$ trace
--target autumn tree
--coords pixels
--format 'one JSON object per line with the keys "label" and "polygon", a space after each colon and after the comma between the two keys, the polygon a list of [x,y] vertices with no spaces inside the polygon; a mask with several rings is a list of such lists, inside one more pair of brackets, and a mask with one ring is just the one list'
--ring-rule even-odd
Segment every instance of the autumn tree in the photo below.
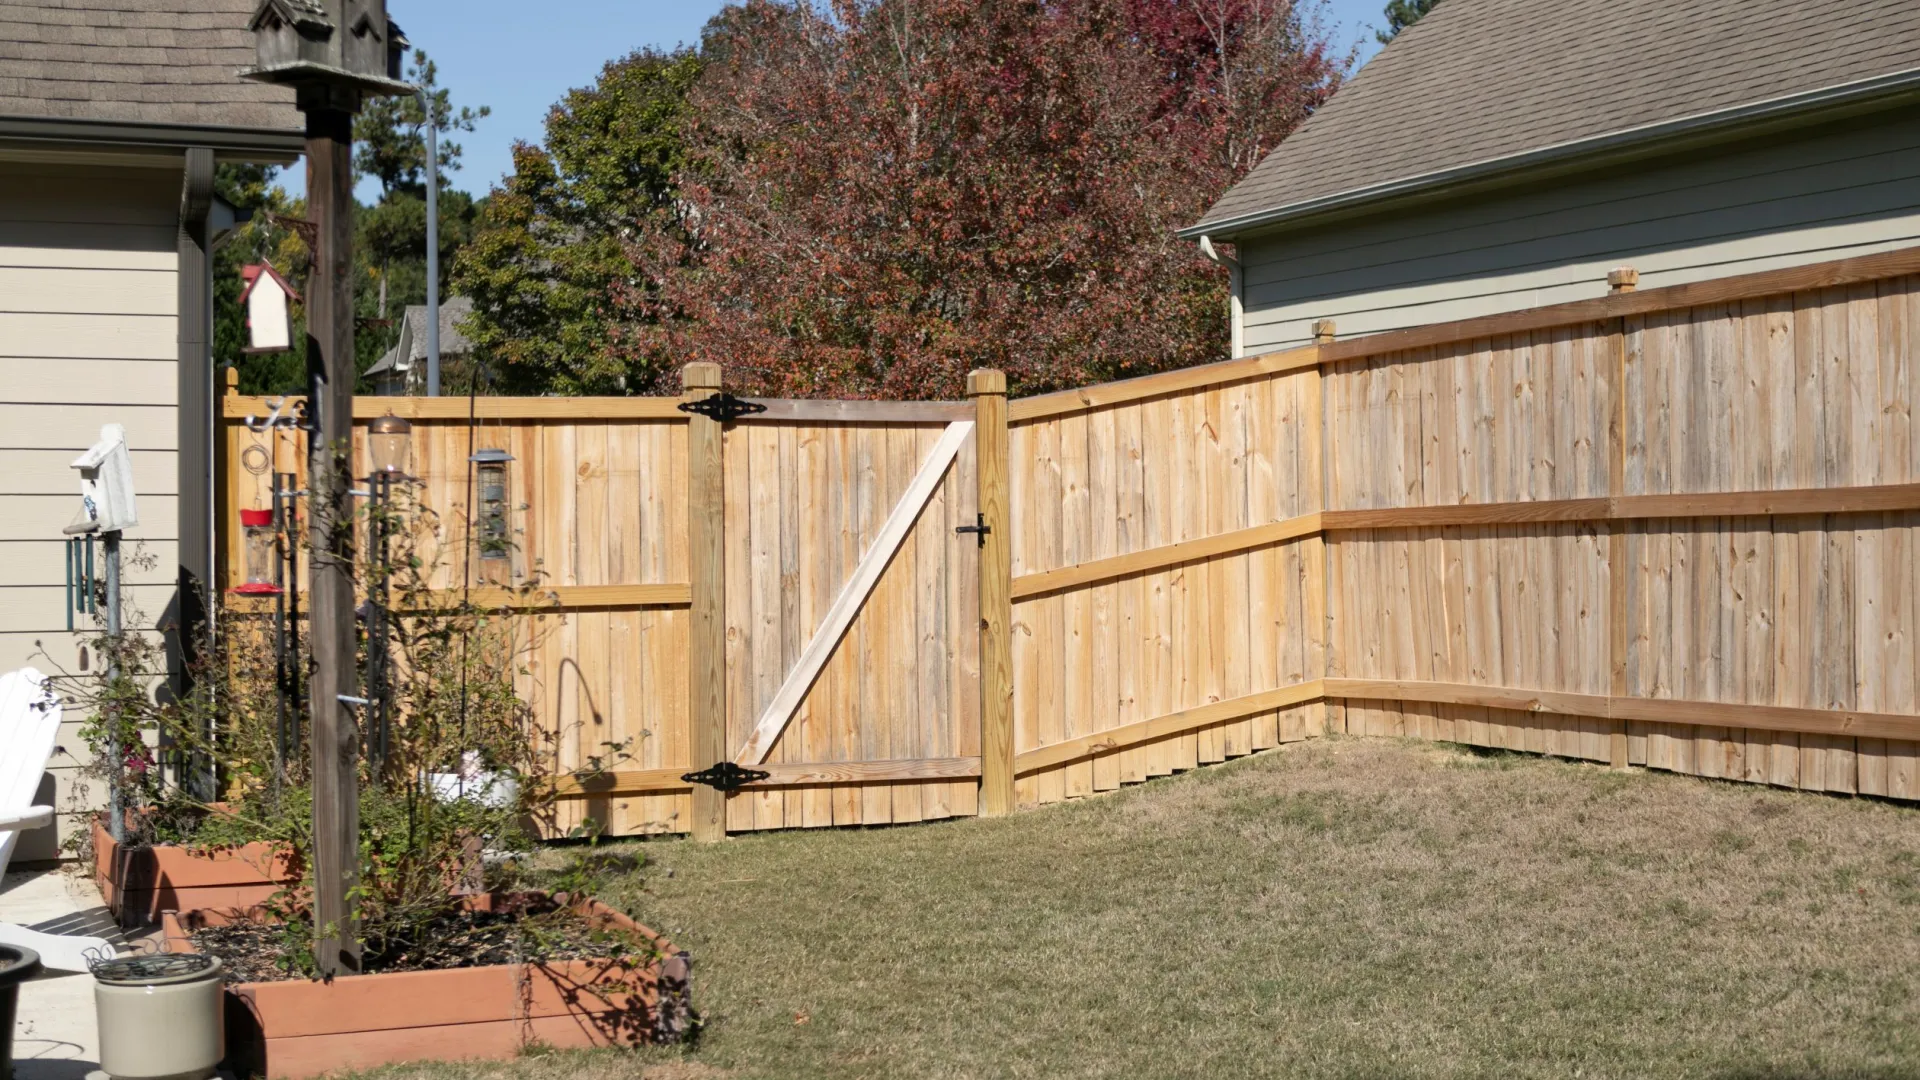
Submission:
{"label": "autumn tree", "polygon": [[839,0],[830,7],[754,0],[718,18],[705,39],[709,65],[690,97],[689,163],[681,182],[685,240],[653,231],[630,246],[641,275],[623,290],[655,315],[627,339],[639,354],[724,362],[733,381],[762,393],[891,397],[958,396],[970,367],[1003,367],[1022,392],[1074,385],[1218,359],[1226,352],[1225,275],[1175,235],[1333,89],[1344,67],[1286,0]]}
{"label": "autumn tree", "polygon": [[471,330],[517,389],[583,392],[672,390],[679,365],[703,358],[724,363],[735,386],[770,394],[898,397],[956,396],[970,367],[1001,366],[1024,392],[1217,360],[1227,349],[1225,274],[1175,235],[1329,94],[1348,65],[1292,0],[750,0],[716,15],[694,54],[642,54],[609,67],[595,86],[573,93],[553,112],[544,146],[518,149],[515,175],[497,192],[456,280],[477,302]]}
{"label": "autumn tree", "polygon": [[635,275],[626,248],[642,232],[674,231],[675,178],[685,163],[682,131],[687,95],[701,69],[701,58],[689,49],[666,54],[649,49],[607,64],[594,85],[571,92],[547,117],[543,145],[520,143],[514,147],[514,172],[488,200],[473,243],[459,256],[451,279],[456,290],[475,299],[476,315],[466,329],[478,349],[491,359],[498,388],[525,392],[614,393],[661,384],[666,362],[617,344],[645,317],[626,285]]}

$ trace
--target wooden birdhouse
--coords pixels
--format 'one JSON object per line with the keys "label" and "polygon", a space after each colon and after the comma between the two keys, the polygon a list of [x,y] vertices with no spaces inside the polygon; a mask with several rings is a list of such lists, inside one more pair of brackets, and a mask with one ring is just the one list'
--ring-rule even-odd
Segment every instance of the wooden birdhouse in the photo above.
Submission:
{"label": "wooden birdhouse", "polygon": [[407,40],[387,16],[385,0],[260,0],[249,26],[256,36],[257,67],[242,75],[264,82],[341,87],[379,94],[403,93],[411,89],[399,82]]}
{"label": "wooden birdhouse", "polygon": [[129,529],[138,525],[137,506],[130,455],[123,425],[107,424],[101,427],[99,440],[71,464],[81,477],[82,512],[75,524],[63,530],[70,534],[93,532],[110,533]]}
{"label": "wooden birdhouse", "polygon": [[291,349],[291,330],[290,303],[299,300],[298,294],[269,264],[255,264],[242,267],[241,272],[244,283],[240,301],[246,309],[250,343],[245,351],[252,353],[279,352]]}

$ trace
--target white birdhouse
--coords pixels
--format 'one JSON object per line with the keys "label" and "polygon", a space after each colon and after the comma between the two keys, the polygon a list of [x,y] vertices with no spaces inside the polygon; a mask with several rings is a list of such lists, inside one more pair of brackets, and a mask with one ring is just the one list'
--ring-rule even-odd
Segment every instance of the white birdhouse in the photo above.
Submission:
{"label": "white birdhouse", "polygon": [[244,284],[240,299],[246,307],[250,341],[246,351],[252,353],[279,352],[291,349],[291,324],[289,304],[299,299],[298,295],[269,264],[256,264],[241,267]]}
{"label": "white birdhouse", "polygon": [[99,441],[72,463],[72,467],[80,471],[83,506],[81,517],[64,531],[69,533],[122,531],[138,525],[137,511],[130,455],[123,426],[108,423],[101,428]]}

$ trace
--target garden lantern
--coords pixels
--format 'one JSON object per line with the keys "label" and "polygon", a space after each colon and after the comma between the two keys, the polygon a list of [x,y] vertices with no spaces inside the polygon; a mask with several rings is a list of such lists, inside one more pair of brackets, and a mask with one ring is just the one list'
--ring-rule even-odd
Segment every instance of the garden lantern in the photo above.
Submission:
{"label": "garden lantern", "polygon": [[239,595],[271,596],[280,594],[282,590],[275,580],[279,562],[278,540],[273,510],[241,510],[239,515],[244,537],[245,569],[246,575],[244,583],[231,590]]}
{"label": "garden lantern", "polygon": [[389,413],[371,421],[368,431],[368,447],[372,473],[392,478],[404,475],[407,462],[411,430],[410,422]]}

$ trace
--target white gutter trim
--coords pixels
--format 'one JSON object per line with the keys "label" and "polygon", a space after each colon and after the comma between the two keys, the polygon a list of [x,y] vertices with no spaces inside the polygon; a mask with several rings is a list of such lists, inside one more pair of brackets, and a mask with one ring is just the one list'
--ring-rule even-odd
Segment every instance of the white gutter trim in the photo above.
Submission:
{"label": "white gutter trim", "polygon": [[1659,141],[1786,118],[1798,113],[1865,103],[1875,99],[1920,91],[1920,66],[1882,76],[1609,133],[1396,180],[1184,228],[1176,232],[1181,239],[1222,236],[1367,203],[1403,197],[1479,179],[1484,179]]}

